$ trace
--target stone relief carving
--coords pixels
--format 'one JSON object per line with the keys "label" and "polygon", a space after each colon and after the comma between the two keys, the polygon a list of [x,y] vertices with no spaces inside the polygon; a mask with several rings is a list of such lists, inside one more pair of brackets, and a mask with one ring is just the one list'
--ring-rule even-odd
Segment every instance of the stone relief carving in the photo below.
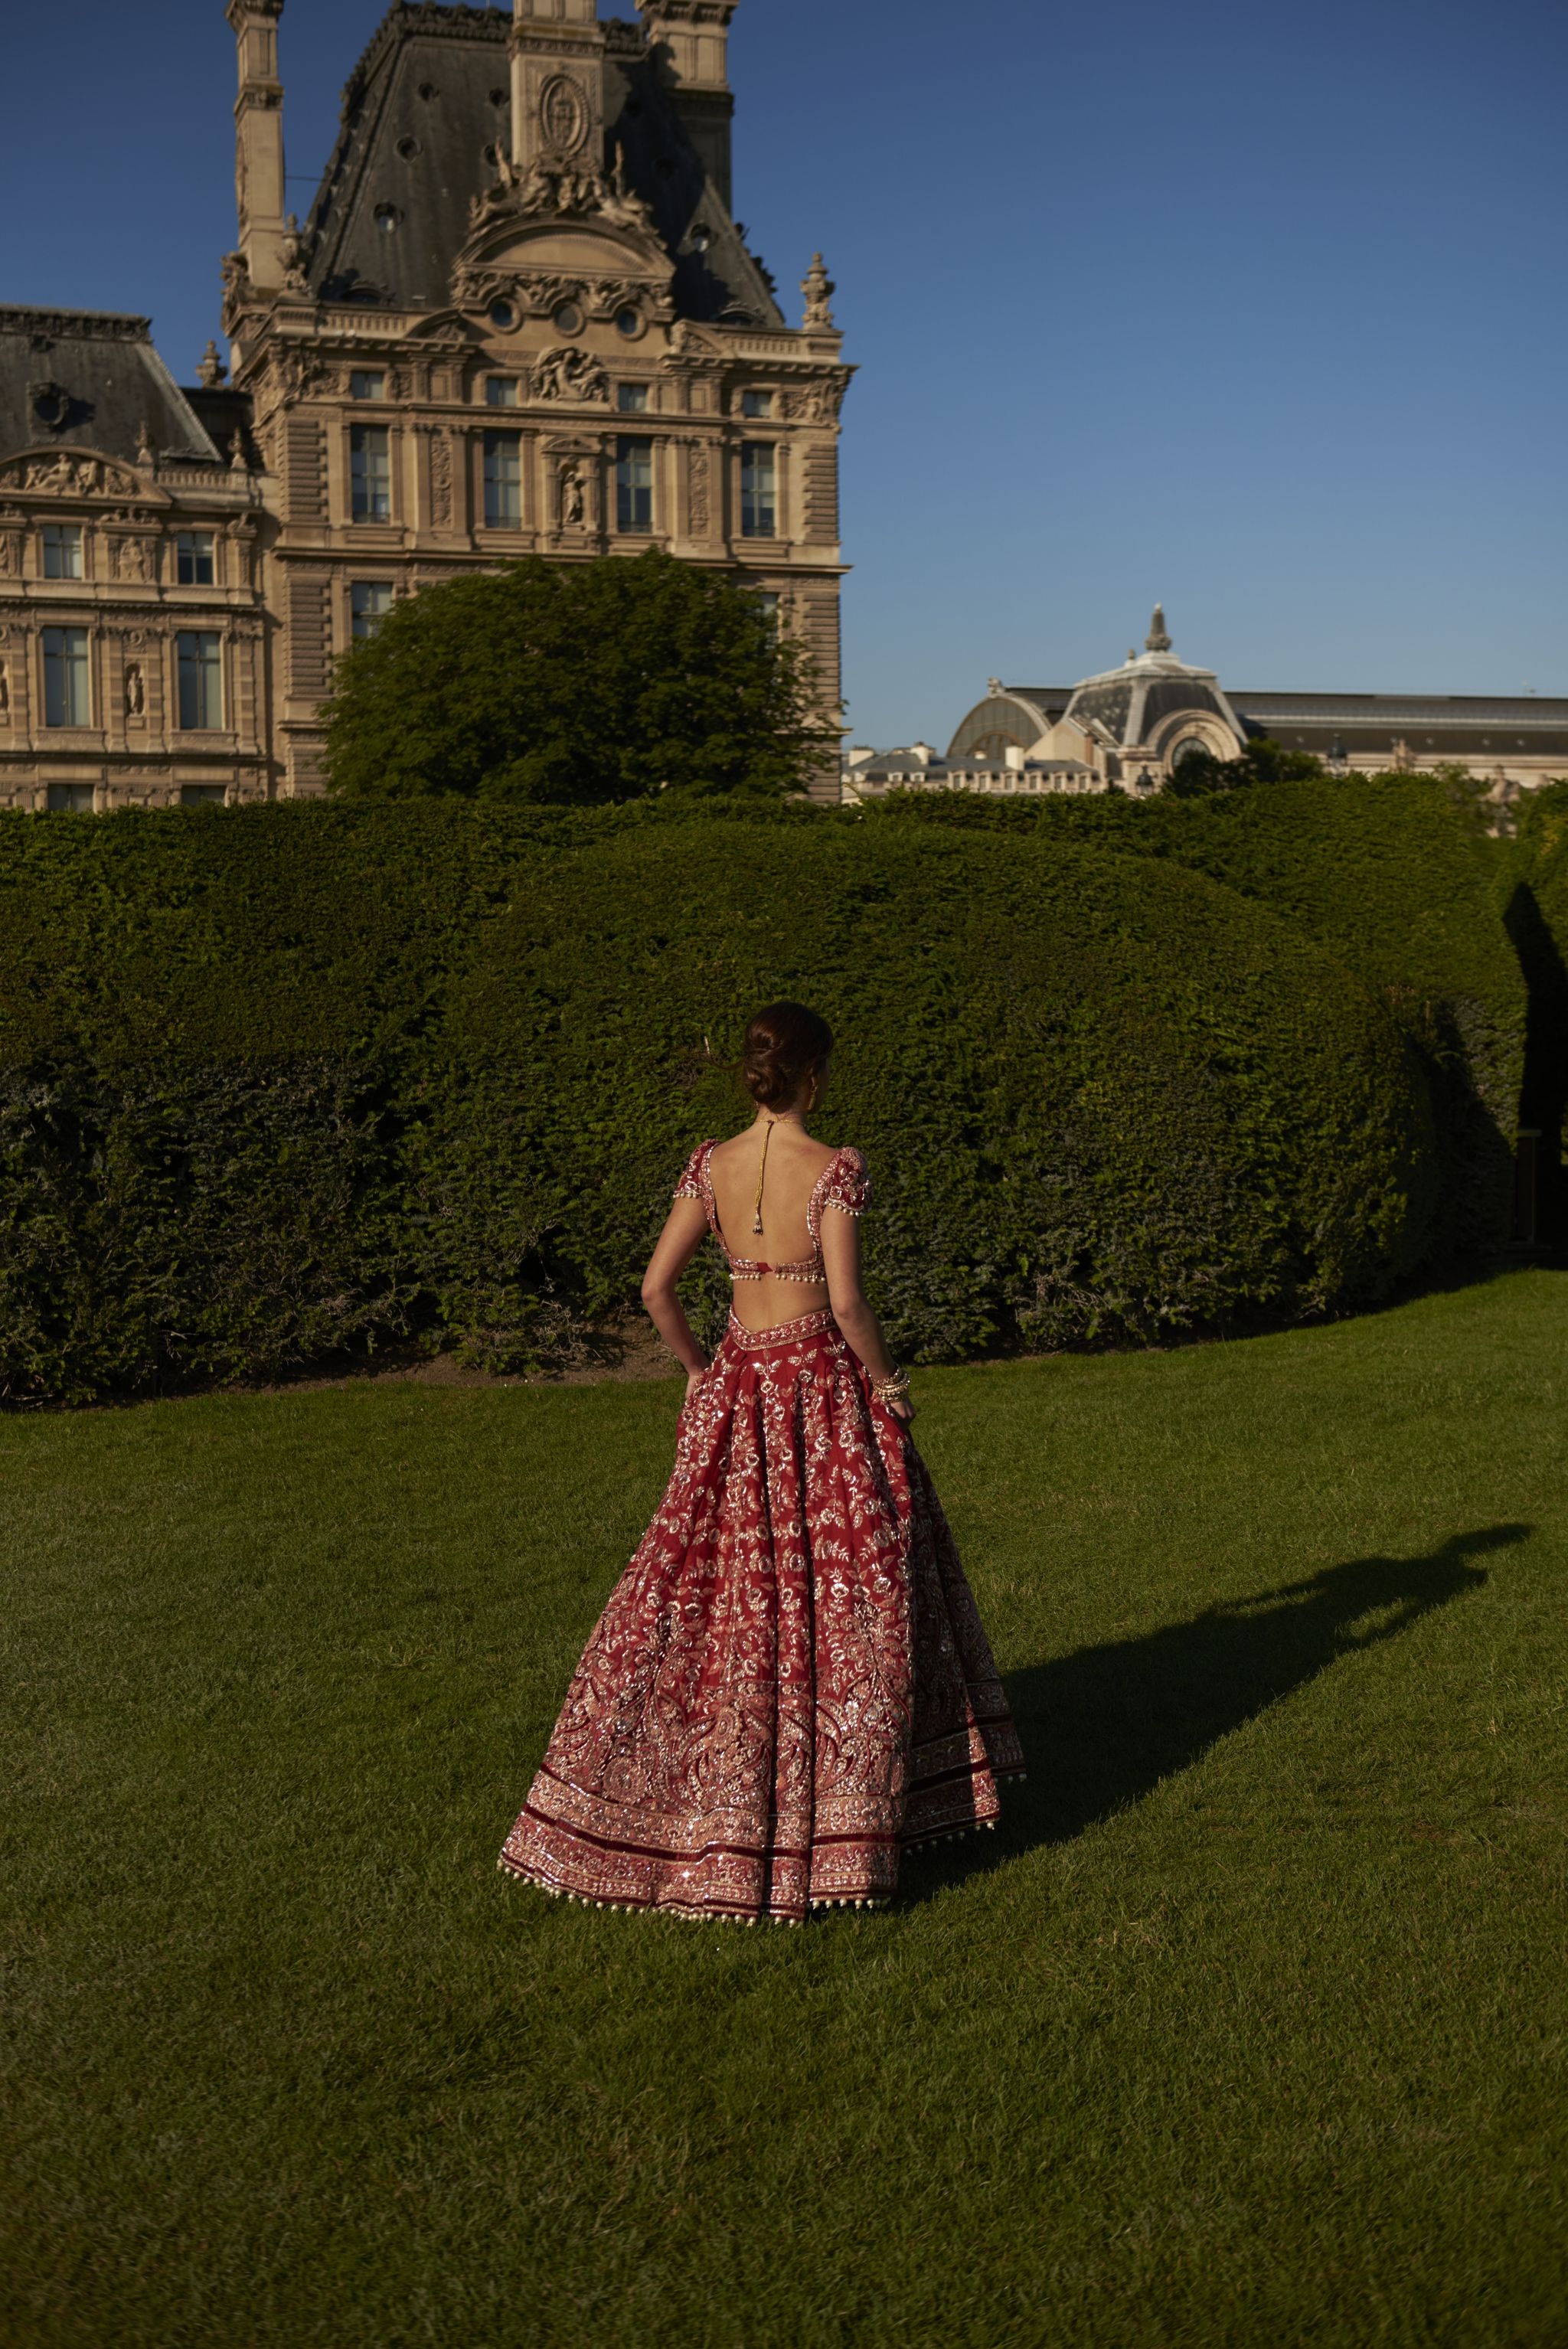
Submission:
{"label": "stone relief carving", "polygon": [[609,180],[602,171],[559,156],[540,157],[521,178],[510,158],[503,153],[499,160],[497,183],[470,201],[469,229],[477,230],[511,216],[554,214],[603,219],[606,223],[652,233],[654,223],[651,207],[627,187],[620,164]]}
{"label": "stone relief carving", "polygon": [[0,724],[8,721],[10,709],[10,698],[7,665],[4,659],[0,659]]}
{"label": "stone relief carving", "polygon": [[140,662],[132,661],[127,665],[124,682],[124,699],[125,712],[128,719],[139,719],[144,715],[146,703],[144,676]]}
{"label": "stone relief carving", "polygon": [[547,142],[562,157],[575,155],[586,143],[592,125],[592,117],[587,97],[578,81],[565,73],[555,75],[544,85],[540,100],[540,123]]}
{"label": "stone relief carving", "polygon": [[534,366],[532,388],[535,397],[542,401],[558,399],[593,404],[608,403],[609,379],[605,368],[586,351],[562,347],[543,354]]}
{"label": "stone relief carving", "polygon": [[17,577],[20,572],[21,541],[13,533],[0,533],[0,577]]}
{"label": "stone relief carving", "polygon": [[698,440],[692,448],[689,463],[689,522],[692,536],[707,536],[710,529],[710,465],[707,443]]}
{"label": "stone relief carving", "polygon": [[280,241],[279,250],[284,292],[308,295],[310,290],[306,270],[306,242],[301,232],[296,215],[291,212],[287,217],[284,234]]}
{"label": "stone relief carving", "polygon": [[452,521],[453,502],[453,468],[450,438],[445,431],[437,429],[430,438],[430,464],[432,520],[438,526],[449,526]]}
{"label": "stone relief carving", "polygon": [[62,451],[55,457],[16,460],[0,470],[0,481],[23,491],[72,496],[134,494],[139,486],[133,474],[98,459],[74,457]]}
{"label": "stone relief carving", "polygon": [[148,584],[150,576],[150,549],[146,541],[139,537],[129,537],[120,542],[119,553],[119,572],[120,579],[129,584]]}

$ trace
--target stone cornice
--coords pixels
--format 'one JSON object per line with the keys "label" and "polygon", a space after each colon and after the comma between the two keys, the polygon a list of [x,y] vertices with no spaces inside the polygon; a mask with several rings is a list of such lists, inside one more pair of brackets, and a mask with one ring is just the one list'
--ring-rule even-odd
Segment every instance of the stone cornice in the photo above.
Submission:
{"label": "stone cornice", "polygon": [[104,314],[70,310],[47,310],[0,305],[0,333],[46,336],[53,340],[84,339],[150,344],[152,325],[149,318],[127,314]]}

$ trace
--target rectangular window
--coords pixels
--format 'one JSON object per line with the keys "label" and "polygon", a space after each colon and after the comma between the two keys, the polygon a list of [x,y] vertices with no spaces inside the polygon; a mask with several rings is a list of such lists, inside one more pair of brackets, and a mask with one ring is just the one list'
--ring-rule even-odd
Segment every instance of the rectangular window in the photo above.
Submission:
{"label": "rectangular window", "polygon": [[616,479],[617,486],[617,528],[624,533],[647,533],[653,530],[653,442],[647,439],[622,437],[618,441]]}
{"label": "rectangular window", "polygon": [[387,427],[357,426],[351,428],[351,482],[353,520],[360,522],[385,522],[390,520],[390,434]]}
{"label": "rectangular window", "polygon": [[516,378],[493,376],[486,380],[486,402],[491,409],[515,409],[519,404],[519,387]]}
{"label": "rectangular window", "polygon": [[86,628],[52,628],[44,630],[45,699],[46,726],[52,727],[87,727],[92,723],[88,639]]}
{"label": "rectangular window", "polygon": [[215,541],[212,533],[206,532],[181,532],[177,537],[177,576],[179,584],[189,585],[211,585],[215,580]]}
{"label": "rectangular window", "polygon": [[779,593],[763,591],[758,594],[758,602],[763,615],[770,640],[776,643],[779,640],[781,623],[781,596]]}
{"label": "rectangular window", "polygon": [[223,725],[222,663],[222,638],[217,632],[182,632],[177,637],[180,725],[182,730],[216,730]]}
{"label": "rectangular window", "polygon": [[80,580],[83,576],[83,534],[81,526],[74,524],[49,524],[43,529],[44,576],[52,580]]}
{"label": "rectangular window", "polygon": [[769,390],[748,390],[742,394],[742,415],[748,419],[770,419],[774,412],[774,395]]}
{"label": "rectangular window", "polygon": [[386,374],[380,370],[355,370],[351,372],[350,384],[351,397],[356,400],[379,401],[386,398]]}
{"label": "rectangular window", "polygon": [[221,783],[186,784],[181,787],[180,802],[182,807],[225,806],[227,800],[227,787]]}
{"label": "rectangular window", "polygon": [[391,584],[377,582],[356,582],[351,586],[352,633],[356,640],[367,639],[375,636],[383,619],[391,609],[394,591]]}
{"label": "rectangular window", "polygon": [[490,431],[484,435],[484,516],[487,528],[520,528],[521,523],[521,437],[513,432]]}
{"label": "rectangular window", "polygon": [[621,413],[645,413],[648,411],[650,403],[648,384],[643,383],[622,382],[617,388],[617,405]]}
{"label": "rectangular window", "polygon": [[47,786],[47,812],[54,812],[93,813],[95,805],[95,788],[90,782]]}
{"label": "rectangular window", "polygon": [[777,449],[773,444],[746,443],[741,449],[741,527],[744,537],[774,538],[777,534],[778,512],[777,481]]}

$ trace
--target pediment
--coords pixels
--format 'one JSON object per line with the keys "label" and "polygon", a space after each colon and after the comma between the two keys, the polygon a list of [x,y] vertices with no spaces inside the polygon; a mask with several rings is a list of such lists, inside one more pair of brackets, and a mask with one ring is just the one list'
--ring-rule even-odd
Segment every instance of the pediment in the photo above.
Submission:
{"label": "pediment", "polygon": [[631,229],[565,224],[558,222],[505,222],[471,240],[462,258],[470,268],[521,274],[535,272],[551,274],[615,274],[665,285],[675,274],[668,256],[657,240]]}
{"label": "pediment", "polygon": [[173,502],[167,493],[150,485],[137,469],[104,452],[88,448],[49,446],[31,448],[0,460],[0,490],[15,494],[71,499],[138,500],[148,504],[167,505]]}

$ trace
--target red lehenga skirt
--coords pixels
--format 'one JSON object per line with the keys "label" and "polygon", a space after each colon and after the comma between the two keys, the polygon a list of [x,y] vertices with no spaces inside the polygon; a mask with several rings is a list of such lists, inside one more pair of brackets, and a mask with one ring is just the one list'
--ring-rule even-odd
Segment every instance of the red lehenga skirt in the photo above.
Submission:
{"label": "red lehenga skirt", "polygon": [[682,1419],[676,1471],[658,1512],[589,1642],[534,1785],[502,1852],[500,1867],[548,1891],[600,1905],[738,1920],[801,1922],[811,1907],[884,1902],[896,1891],[901,1855],[913,1846],[996,1822],[999,1780],[1022,1773],[1022,1752],[985,1631],[927,1470],[901,1423],[871,1397],[866,1374],[826,1310],[756,1337],[733,1319],[705,1383]]}

